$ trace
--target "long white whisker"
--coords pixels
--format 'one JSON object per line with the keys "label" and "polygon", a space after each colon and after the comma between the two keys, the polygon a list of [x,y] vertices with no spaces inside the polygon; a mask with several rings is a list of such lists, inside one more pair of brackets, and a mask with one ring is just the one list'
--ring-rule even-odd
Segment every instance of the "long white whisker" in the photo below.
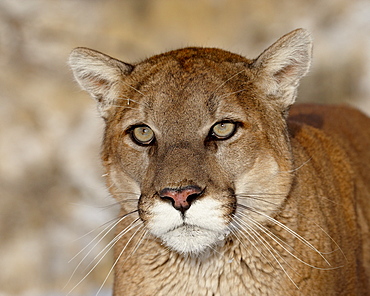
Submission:
{"label": "long white whisker", "polygon": [[[137,211],[133,211],[125,215],[116,221],[115,222],[116,218],[112,221],[107,223],[108,225],[101,231],[81,250],[73,257],[69,260],[69,264],[72,261],[86,249],[100,236],[105,232],[105,233],[94,245],[86,255],[82,258],[78,264],[74,269],[69,279],[64,287],[65,288],[70,282],[80,266],[83,262],[90,254],[95,247],[110,233],[112,229],[128,216]],[[96,230],[91,230],[88,234],[92,232]],[[83,237],[87,235],[86,233]]]}
{"label": "long white whisker", "polygon": [[[343,251],[335,240],[324,230],[321,226],[316,223],[311,221],[311,223],[312,223],[322,231],[332,242],[336,245],[337,249],[330,252],[320,252],[323,254],[330,254],[338,250],[339,250],[347,262],[348,262],[348,260],[346,256]],[[298,215],[302,215],[300,214],[298,213]]]}
{"label": "long white whisker", "polygon": [[[138,231],[142,229],[144,226],[144,224],[141,224],[138,228],[133,234],[127,242],[125,246],[123,248],[115,261],[109,271],[102,284],[96,294],[96,296],[99,294],[104,285],[108,279],[110,275],[120,259],[122,255],[131,241],[136,235]],[[119,237],[121,238],[123,235]],[[127,260],[129,257],[126,258],[126,259]]]}
{"label": "long white whisker", "polygon": [[111,107],[117,108],[132,109],[137,110],[137,108],[135,107],[126,106],[116,105],[111,105]]}
{"label": "long white whisker", "polygon": [[300,235],[282,223],[275,219],[262,212],[256,211],[256,213],[262,216],[267,218],[270,221],[279,226],[285,230],[289,233],[297,238],[304,244],[309,247],[320,255],[329,266],[332,266],[319,250],[308,241]]}
{"label": "long white whisker", "polygon": [[[280,267],[281,269],[292,283],[293,283],[296,288],[299,289],[298,285],[297,285],[285,269],[282,265],[280,261],[278,259],[273,253],[272,251],[274,251],[280,259],[282,259],[288,266],[292,268],[286,261],[284,258],[282,258],[280,254],[272,247],[268,241],[256,232],[256,230],[251,227],[248,226],[248,229],[252,232],[249,232],[249,234],[255,236],[255,238],[261,242],[265,248],[275,260]],[[242,224],[247,225],[246,222],[239,218]]]}
{"label": "long white whisker", "polygon": [[[101,231],[82,249],[74,256],[67,262],[69,263],[72,261],[87,248],[103,233],[106,232],[102,237],[102,238],[98,240],[98,242],[91,248],[93,249],[102,241],[111,230],[129,215],[137,211],[138,210],[131,212],[124,216],[118,219],[119,220],[115,219],[113,221],[107,222],[108,225]],[[96,229],[90,231],[89,232],[81,237],[81,238],[95,231]],[[106,230],[109,228],[109,229],[107,232]],[[88,255],[90,253],[89,251]]]}
{"label": "long white whisker", "polygon": [[[81,250],[74,256],[69,260],[69,264],[72,261],[79,255],[95,241],[100,235],[106,231],[105,235],[100,239],[98,241],[91,249],[80,261],[73,271],[69,279],[64,287],[65,288],[70,282],[80,266],[81,266],[82,263],[92,251],[104,238],[119,222],[112,221],[114,222],[110,222],[107,227],[106,227],[97,235]],[[95,230],[93,230],[88,233],[89,234],[90,233],[94,231]],[[110,229],[107,231],[105,230]],[[87,234],[86,235],[83,236],[86,236]]]}
{"label": "long white whisker", "polygon": [[136,193],[127,191],[117,191],[119,192],[115,192],[115,194],[120,194],[131,195],[135,195],[139,197],[140,195],[140,193]]}
{"label": "long white whisker", "polygon": [[260,201],[263,203],[275,206],[280,206],[280,203],[276,203],[270,200],[271,199],[266,199],[266,195],[269,196],[281,196],[283,195],[273,194],[274,195],[266,194],[252,194],[247,193],[243,194],[237,194],[236,196],[239,200],[243,201],[244,200],[251,200]]}
{"label": "long white whisker", "polygon": [[[121,238],[128,232],[139,225],[139,223],[137,223],[140,219],[141,218],[137,218],[132,222],[122,231],[118,234],[94,257],[94,259],[92,259],[90,264],[85,268],[87,269],[100,255],[101,259],[99,260],[100,262],[113,247],[119,240]],[[105,252],[102,256],[101,255],[104,252]]]}
{"label": "long white whisker", "polygon": [[[233,222],[238,226],[237,228],[239,231],[240,232],[234,231],[233,232],[233,233],[243,247],[248,251],[251,256],[253,256],[251,252],[248,247],[244,244],[243,240],[239,238],[239,235],[241,235],[250,242],[252,246],[256,249],[263,258],[267,260],[270,265],[270,266],[274,268],[270,261],[261,251],[257,246],[255,243],[258,243],[254,236],[251,235],[249,231],[250,231],[250,226],[246,224],[244,228],[239,222],[238,223],[235,219],[242,221],[240,218],[234,215],[233,218],[234,218]],[[248,235],[247,235],[243,232],[247,232]],[[240,231],[241,229],[244,231]],[[250,240],[253,239],[253,241]]]}
{"label": "long white whisker", "polygon": [[244,72],[245,72],[245,69],[242,70],[233,75],[223,82],[217,87],[216,88],[213,92],[212,94],[215,94],[219,88],[220,89],[223,86],[229,81],[233,79],[235,77]]}
{"label": "long white whisker", "polygon": [[130,98],[122,96],[123,97],[119,97],[115,99],[118,100],[125,100],[127,101],[127,105],[130,105],[131,101],[132,102],[145,107],[148,107],[147,104],[144,103],[143,105],[143,103],[136,100],[134,100]]}
{"label": "long white whisker", "polygon": [[114,220],[109,221],[98,227],[89,231],[83,235],[73,241],[77,241],[80,240],[85,237],[96,231],[100,228],[101,228],[105,225],[108,225],[94,237],[94,239],[75,255],[67,262],[69,263],[72,261],[81,253],[98,237],[107,229],[113,224],[114,224],[117,219],[112,219]]}
{"label": "long white whisker", "polygon": [[331,266],[330,262],[326,259],[322,252],[321,252],[314,246],[308,241],[300,235],[282,223],[266,214],[255,209],[252,209],[247,207],[245,208],[251,211],[264,217],[271,222],[279,226],[286,231],[296,238],[305,245],[313,250],[322,257],[323,260],[330,266]]}
{"label": "long white whisker", "polygon": [[[312,268],[318,269],[321,270],[331,270],[339,268],[340,267],[326,268],[321,268],[317,266],[312,265],[305,261],[300,258],[287,249],[287,247],[291,248],[295,251],[292,247],[285,242],[283,241],[269,230],[260,223],[251,218],[246,215],[243,216],[248,219],[254,225],[268,236],[286,251],[287,253],[300,262]],[[323,257],[321,252],[319,252],[320,256]],[[285,245],[288,247],[283,246]]]}
{"label": "long white whisker", "polygon": [[221,257],[224,257],[224,254],[220,252],[214,247],[212,245],[208,245],[208,249],[209,247],[213,252]]}
{"label": "long white whisker", "polygon": [[[266,239],[259,234],[258,234],[256,230],[246,224],[246,222],[239,218],[239,220],[242,224],[247,225],[248,229],[250,230],[249,235],[253,235],[255,238],[253,239],[256,239],[260,241],[265,248],[275,260],[278,265],[279,265],[281,269],[297,289],[299,290],[299,288],[292,278],[285,269],[284,267],[278,259],[273,253],[272,251],[274,251],[277,255],[282,260],[291,268],[292,268],[288,262],[283,258],[281,256],[270,244]],[[296,272],[294,269],[293,270]]]}
{"label": "long white whisker", "polygon": [[147,97],[144,93],[140,91],[131,85],[123,81],[119,81],[135,91],[140,94],[144,97]]}
{"label": "long white whisker", "polygon": [[[299,166],[291,170],[287,171],[288,173],[292,173],[299,170],[300,169],[304,166],[311,161],[312,157],[311,157],[306,161],[304,162]],[[284,172],[286,171],[282,171],[280,172]]]}
{"label": "long white whisker", "polygon": [[231,95],[245,91],[247,90],[245,89],[240,89],[242,90],[234,91],[235,92],[226,93],[220,96],[220,99],[222,99],[226,98]]}
{"label": "long white whisker", "polygon": [[[102,251],[99,252],[99,253],[91,262],[86,268],[86,269],[90,266],[91,266],[94,261],[106,250],[107,250],[95,264],[79,282],[68,292],[67,296],[78,286],[87,278],[96,267],[103,259],[121,237],[125,235],[127,232],[141,224],[137,223],[140,220],[137,218],[128,226],[121,232],[117,235],[115,237],[108,245],[104,247]],[[127,215],[124,216],[124,217],[120,219],[122,221]],[[135,225],[136,222],[137,224]]]}
{"label": "long white whisker", "polygon": [[137,251],[141,244],[144,239],[148,233],[148,232],[149,231],[145,230],[139,239],[134,248],[128,257],[130,257],[135,254],[136,250]]}

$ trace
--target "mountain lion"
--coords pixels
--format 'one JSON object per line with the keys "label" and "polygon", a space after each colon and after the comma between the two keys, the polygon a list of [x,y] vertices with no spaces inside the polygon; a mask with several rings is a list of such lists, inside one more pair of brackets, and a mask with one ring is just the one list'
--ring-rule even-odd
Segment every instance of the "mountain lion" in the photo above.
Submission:
{"label": "mountain lion", "polygon": [[132,65],[87,48],[77,48],[71,53],[69,62],[78,83],[95,98],[106,125],[102,149],[102,157],[110,192],[122,206],[117,226],[117,235],[112,242],[115,246],[114,295],[285,295],[370,295],[370,119],[360,112],[345,106],[293,105],[299,82],[310,68],[312,41],[308,31],[298,29],[284,36],[253,60],[216,48],[186,48],[161,54]]}

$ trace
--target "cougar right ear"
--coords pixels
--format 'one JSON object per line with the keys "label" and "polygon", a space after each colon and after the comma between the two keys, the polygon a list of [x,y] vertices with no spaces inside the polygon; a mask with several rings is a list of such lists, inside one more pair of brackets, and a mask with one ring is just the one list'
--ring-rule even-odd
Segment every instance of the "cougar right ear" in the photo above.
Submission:
{"label": "cougar right ear", "polygon": [[297,89],[300,80],[308,71],[310,67],[312,56],[312,39],[308,31],[301,29],[297,29],[285,35],[268,48],[254,61],[253,65],[260,77],[260,84],[264,89],[267,95],[271,95],[278,99],[280,104],[284,110],[288,109],[294,102],[296,97]]}
{"label": "cougar right ear", "polygon": [[80,47],[73,50],[69,57],[69,64],[73,72],[75,78],[83,90],[87,91],[98,103],[98,109],[102,117],[106,117],[107,111],[114,102],[118,95],[118,84],[123,78],[131,73],[135,66],[130,65],[94,50]]}

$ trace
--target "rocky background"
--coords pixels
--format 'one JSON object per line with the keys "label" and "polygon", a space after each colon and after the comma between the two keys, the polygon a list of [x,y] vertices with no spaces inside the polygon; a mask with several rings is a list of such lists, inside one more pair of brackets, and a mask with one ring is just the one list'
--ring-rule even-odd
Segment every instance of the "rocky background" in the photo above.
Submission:
{"label": "rocky background", "polygon": [[[66,63],[70,51],[77,46],[91,47],[129,62],[134,62],[157,53],[189,45],[220,47],[253,58],[280,36],[298,27],[304,27],[312,32],[315,42],[313,69],[300,86],[299,101],[313,101],[323,103],[346,102],[370,114],[370,2],[366,0],[278,0],[128,0],[124,1],[72,0],[57,1],[49,0],[0,0],[0,230],[0,295],[18,295],[57,296],[66,295],[88,272],[95,262],[86,269],[113,236],[104,238],[83,261],[75,273],[73,271],[87,252],[82,252],[75,260],[69,261],[94,239],[102,228],[97,228],[114,218],[117,210],[104,187],[99,159],[99,145],[102,133],[102,120],[98,117],[93,100],[79,90]],[[110,252],[86,278],[69,295],[95,295],[103,283],[112,263]],[[111,283],[110,278],[98,295],[110,295]]]}

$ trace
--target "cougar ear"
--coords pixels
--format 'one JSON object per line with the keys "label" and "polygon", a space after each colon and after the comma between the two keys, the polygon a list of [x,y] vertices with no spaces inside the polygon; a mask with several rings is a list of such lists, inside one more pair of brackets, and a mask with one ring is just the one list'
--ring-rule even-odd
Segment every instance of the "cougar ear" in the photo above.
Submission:
{"label": "cougar ear", "polygon": [[262,87],[268,96],[271,96],[279,100],[280,105],[286,110],[294,103],[300,79],[307,73],[310,67],[312,55],[312,40],[309,32],[303,29],[297,29],[285,35],[268,48],[256,59],[252,65],[256,70]]}
{"label": "cougar ear", "polygon": [[102,117],[106,117],[108,110],[114,102],[118,95],[119,89],[118,85],[123,78],[131,73],[134,67],[133,65],[127,64],[102,53],[86,48],[76,48],[71,53],[69,57],[69,64],[73,72],[75,78],[83,90],[87,91],[98,103],[98,109]]}

